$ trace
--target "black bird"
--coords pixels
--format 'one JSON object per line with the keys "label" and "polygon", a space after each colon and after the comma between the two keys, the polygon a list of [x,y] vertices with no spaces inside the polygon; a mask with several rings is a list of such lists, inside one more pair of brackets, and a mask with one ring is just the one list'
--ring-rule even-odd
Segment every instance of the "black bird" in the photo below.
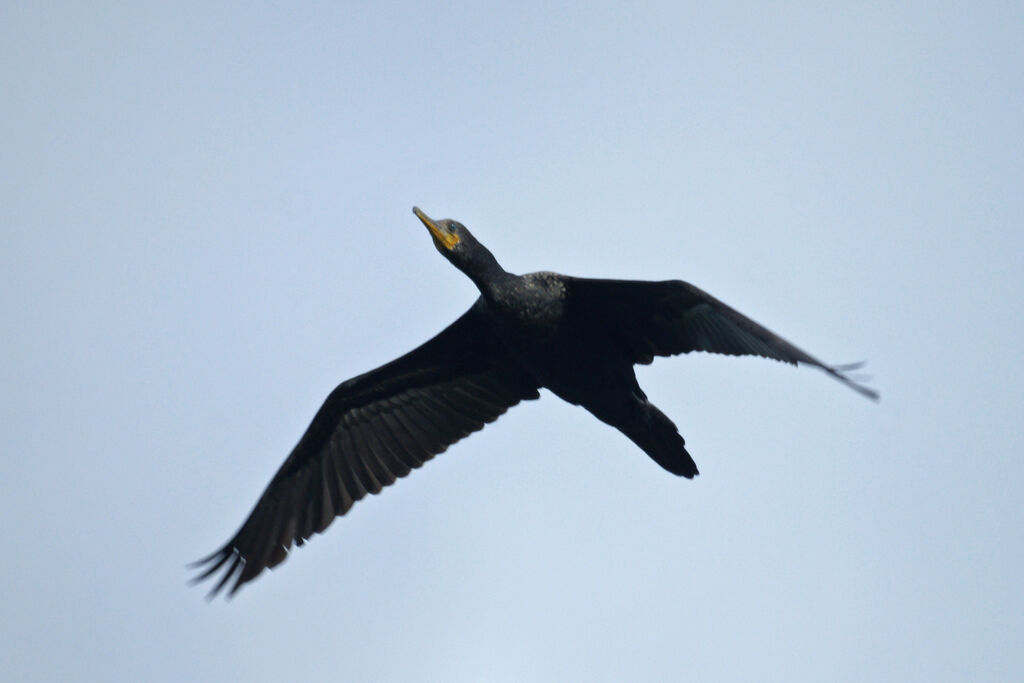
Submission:
{"label": "black bird", "polygon": [[438,251],[474,282],[481,294],[469,310],[438,335],[402,357],[339,385],[328,397],[239,530],[222,548],[192,566],[205,566],[196,583],[223,569],[223,576],[210,592],[211,597],[230,583],[230,594],[285,559],[293,543],[300,546],[369,493],[376,493],[523,400],[536,399],[541,386],[620,430],[662,467],[675,475],[691,478],[699,473],[674,423],[649,401],[635,378],[634,365],[651,363],[654,357],[699,351],[733,355],[751,355],[814,366],[875,401],[879,394],[842,374],[851,367],[828,366],[691,284],[677,280],[656,282],[577,278],[549,272],[514,275],[504,270],[493,256],[461,223],[448,219],[434,221],[416,207],[412,210],[427,228]]}

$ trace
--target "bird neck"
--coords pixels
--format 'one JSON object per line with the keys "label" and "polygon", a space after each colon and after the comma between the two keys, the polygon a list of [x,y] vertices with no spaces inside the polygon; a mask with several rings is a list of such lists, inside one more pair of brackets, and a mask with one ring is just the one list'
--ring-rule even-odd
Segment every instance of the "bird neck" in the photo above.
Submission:
{"label": "bird neck", "polygon": [[492,253],[482,247],[471,261],[464,266],[463,271],[474,283],[485,297],[489,297],[494,292],[495,288],[516,277],[503,269]]}

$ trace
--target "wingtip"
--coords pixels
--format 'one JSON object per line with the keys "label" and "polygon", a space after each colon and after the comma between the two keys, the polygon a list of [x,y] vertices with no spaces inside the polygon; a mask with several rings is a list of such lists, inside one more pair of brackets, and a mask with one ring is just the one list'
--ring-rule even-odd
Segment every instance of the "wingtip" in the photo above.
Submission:
{"label": "wingtip", "polygon": [[193,570],[203,566],[209,563],[223,552],[225,548],[221,548],[202,558],[185,564],[185,568],[188,570]]}
{"label": "wingtip", "polygon": [[849,385],[862,395],[876,403],[880,401],[880,392],[876,390],[867,387],[863,385],[854,383],[851,381]]}
{"label": "wingtip", "polygon": [[[188,586],[193,587],[209,579],[223,569],[223,574],[206,594],[205,598],[208,602],[214,599],[237,574],[241,575],[241,570],[244,566],[244,561],[233,547],[228,545],[201,559],[188,564],[186,568],[190,570],[199,570],[198,574],[187,581]],[[242,585],[238,580],[224,596],[230,598]]]}
{"label": "wingtip", "polygon": [[831,375],[849,387],[863,396],[876,403],[880,401],[880,395],[879,391],[858,382],[847,374],[849,371],[861,369],[866,364],[866,360],[854,363],[841,364],[830,366],[823,368]]}

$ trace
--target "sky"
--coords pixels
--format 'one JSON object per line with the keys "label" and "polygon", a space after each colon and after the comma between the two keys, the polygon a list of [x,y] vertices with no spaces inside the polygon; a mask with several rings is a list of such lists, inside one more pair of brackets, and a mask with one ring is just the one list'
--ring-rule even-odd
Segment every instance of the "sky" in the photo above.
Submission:
{"label": "sky", "polygon": [[[4,680],[78,680],[640,681],[1011,681],[1024,679],[1023,427],[1024,179],[1024,10],[1019,3],[161,3],[7,3],[0,10],[0,416],[0,509],[6,548],[0,560],[0,675]],[[410,208],[463,221],[511,272],[554,270],[579,276],[688,280],[828,362],[863,361],[883,399],[875,405],[818,372],[757,359],[691,354],[637,369],[648,397],[678,424],[702,473],[692,482],[665,473],[621,434],[546,392],[366,501],[231,600],[206,602],[183,565],[216,549],[234,532],[333,386],[416,347],[460,315],[477,296],[472,283],[439,256]]]}

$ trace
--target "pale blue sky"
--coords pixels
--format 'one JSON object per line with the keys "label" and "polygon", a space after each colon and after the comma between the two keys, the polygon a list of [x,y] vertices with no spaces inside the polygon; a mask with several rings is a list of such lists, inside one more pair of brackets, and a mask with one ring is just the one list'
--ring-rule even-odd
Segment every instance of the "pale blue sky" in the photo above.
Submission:
{"label": "pale blue sky", "polygon": [[[7,3],[0,11],[0,283],[1,518],[7,531],[0,567],[0,678],[7,680],[405,680],[1007,681],[1024,679],[1022,483],[1024,220],[1024,10],[1019,3],[652,3],[382,4],[38,3]],[[677,422],[703,474],[692,482],[668,476],[619,433],[545,393],[366,502],[230,602],[205,603],[182,566],[228,539],[333,385],[409,350],[448,324],[474,300],[473,284],[438,257],[410,206],[464,221],[510,271],[549,269],[584,276],[689,280],[831,362],[865,359],[884,400],[876,406],[816,372],[759,360],[701,356],[662,359],[638,372],[649,397]]]}

